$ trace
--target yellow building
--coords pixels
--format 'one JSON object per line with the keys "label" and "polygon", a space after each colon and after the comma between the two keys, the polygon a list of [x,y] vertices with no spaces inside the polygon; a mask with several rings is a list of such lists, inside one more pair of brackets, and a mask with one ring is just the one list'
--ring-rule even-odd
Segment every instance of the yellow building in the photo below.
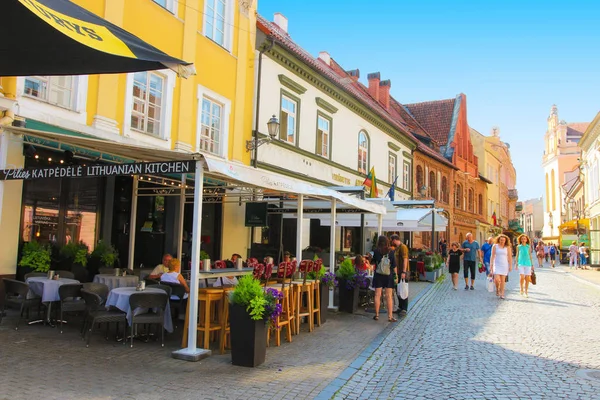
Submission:
{"label": "yellow building", "polygon": [[[190,152],[200,151],[247,164],[251,161],[244,144],[252,135],[254,84],[254,46],[256,26],[256,1],[222,0],[126,0],[96,1],[72,0],[77,4],[121,27],[170,55],[194,63],[198,75],[182,80],[171,70],[118,74],[61,77],[39,76],[0,79],[0,122],[10,124],[15,115],[25,119],[27,128],[78,136],[82,135],[125,143]],[[68,183],[58,178],[53,181],[35,181],[1,186],[0,240],[7,245],[0,256],[0,275],[11,275],[15,272],[18,244],[37,236],[38,240],[60,245],[74,239],[83,240],[91,247],[101,238],[112,241],[118,248],[122,262],[127,259],[127,240],[120,236],[127,231],[128,217],[120,214],[130,200],[131,183],[125,179],[97,178]],[[205,207],[206,218],[202,233],[207,251],[214,259],[246,251],[248,230],[239,224],[244,208],[225,204],[216,204]],[[51,142],[22,144],[16,136],[2,132],[0,168],[51,165],[70,161],[61,146]],[[176,200],[149,198],[137,212],[163,220],[155,223],[163,232],[156,232],[141,249],[136,249],[136,262],[154,264],[160,262],[160,252],[175,251],[174,239],[167,237],[168,226],[179,212]],[[236,244],[221,238],[236,236]],[[158,246],[156,239],[159,233],[163,235]],[[75,158],[87,156],[75,152]]]}

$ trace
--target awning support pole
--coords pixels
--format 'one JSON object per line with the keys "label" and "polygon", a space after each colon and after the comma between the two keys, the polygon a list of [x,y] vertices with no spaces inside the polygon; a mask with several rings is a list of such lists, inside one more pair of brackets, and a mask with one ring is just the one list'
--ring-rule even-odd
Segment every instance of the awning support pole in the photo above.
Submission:
{"label": "awning support pole", "polygon": [[435,214],[436,212],[435,205],[432,209],[432,232],[431,251],[435,253],[436,249],[435,242],[436,244],[435,237]]}
{"label": "awning support pole", "polygon": [[[336,259],[335,255],[336,243],[336,200],[334,197],[331,201],[331,208],[330,241],[330,247],[329,268],[329,272],[335,273],[335,267]],[[334,289],[330,287],[329,292],[329,309],[334,309]]]}
{"label": "awning support pole", "polygon": [[302,259],[302,247],[303,225],[303,217],[304,195],[299,193],[298,197],[297,218],[297,230],[296,253],[296,258],[299,266]]}
{"label": "awning support pole", "polygon": [[381,236],[383,231],[383,214],[378,214],[378,236]]}
{"label": "awning support pole", "polygon": [[186,200],[185,194],[186,192],[186,175],[182,173],[181,178],[181,184],[180,205],[179,222],[178,231],[179,231],[177,247],[177,256],[182,262],[183,260],[182,252],[183,244],[184,219],[185,202]]}
{"label": "awning support pole", "polygon": [[187,348],[175,351],[171,354],[175,358],[190,361],[198,361],[211,355],[211,350],[196,347],[197,341],[198,292],[199,288],[199,282],[198,278],[199,270],[199,259],[201,247],[201,226],[202,222],[203,182],[204,174],[202,162],[196,161],[194,189],[194,201],[193,222],[191,266],[190,287],[190,292],[188,302],[188,335]]}
{"label": "awning support pole", "polygon": [[133,177],[132,199],[130,220],[129,233],[129,244],[128,265],[128,269],[132,270],[134,269],[135,253],[136,231],[136,224],[138,196],[138,190],[139,184],[138,177],[137,175]]}

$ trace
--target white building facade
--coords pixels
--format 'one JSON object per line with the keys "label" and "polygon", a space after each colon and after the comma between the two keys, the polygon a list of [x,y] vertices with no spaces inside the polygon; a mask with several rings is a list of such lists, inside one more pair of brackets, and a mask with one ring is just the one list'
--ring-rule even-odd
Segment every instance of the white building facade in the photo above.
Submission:
{"label": "white building facade", "polygon": [[582,169],[586,202],[584,211],[586,217],[589,217],[590,223],[590,247],[589,256],[591,265],[600,266],[600,113],[598,113],[579,142],[582,150]]}

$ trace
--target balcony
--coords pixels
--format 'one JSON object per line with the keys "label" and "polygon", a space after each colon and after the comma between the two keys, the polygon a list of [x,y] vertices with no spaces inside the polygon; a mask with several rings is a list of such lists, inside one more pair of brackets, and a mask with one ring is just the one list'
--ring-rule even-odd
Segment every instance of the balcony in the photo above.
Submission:
{"label": "balcony", "polygon": [[508,192],[508,196],[509,200],[518,200],[518,193],[517,189],[509,189]]}
{"label": "balcony", "polygon": [[509,224],[508,225],[509,229],[519,233],[523,233],[523,229],[522,228],[519,220],[517,219],[511,219],[513,220],[509,220]]}
{"label": "balcony", "polygon": [[520,202],[518,202],[515,207],[515,211],[518,212],[524,211],[523,210],[523,204]]}

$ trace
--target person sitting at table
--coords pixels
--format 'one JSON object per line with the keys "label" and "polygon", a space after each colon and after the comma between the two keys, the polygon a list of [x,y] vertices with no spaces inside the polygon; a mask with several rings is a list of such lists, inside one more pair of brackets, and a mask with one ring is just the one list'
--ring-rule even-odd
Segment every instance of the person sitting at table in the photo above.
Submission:
{"label": "person sitting at table", "polygon": [[367,258],[360,255],[357,255],[354,260],[354,265],[356,269],[362,272],[368,271],[372,268],[371,267]]}
{"label": "person sitting at table", "polygon": [[178,284],[184,287],[186,294],[185,298],[190,291],[187,283],[183,277],[180,273],[181,265],[180,260],[176,259],[177,258],[172,258],[168,264],[169,268],[169,272],[163,273],[160,277],[160,281],[166,283],[174,284]]}
{"label": "person sitting at table", "polygon": [[284,253],[284,257],[283,261],[286,262],[290,262],[291,260],[291,253],[289,251],[285,251]]}
{"label": "person sitting at table", "polygon": [[162,263],[156,266],[153,270],[148,277],[148,278],[153,279],[160,279],[162,274],[169,272],[169,264],[172,259],[171,255],[167,253],[166,255],[165,253],[162,259]]}
{"label": "person sitting at table", "polygon": [[228,268],[235,268],[237,259],[238,259],[242,258],[240,254],[235,253],[231,255],[231,260],[225,260],[226,266]]}
{"label": "person sitting at table", "polygon": [[[218,279],[213,283],[213,287],[232,286],[237,285],[238,281],[235,276],[225,276],[227,277],[222,277]],[[226,260],[226,264],[227,268],[235,268],[237,259],[242,257],[236,253],[235,253],[231,255],[231,260]]]}

